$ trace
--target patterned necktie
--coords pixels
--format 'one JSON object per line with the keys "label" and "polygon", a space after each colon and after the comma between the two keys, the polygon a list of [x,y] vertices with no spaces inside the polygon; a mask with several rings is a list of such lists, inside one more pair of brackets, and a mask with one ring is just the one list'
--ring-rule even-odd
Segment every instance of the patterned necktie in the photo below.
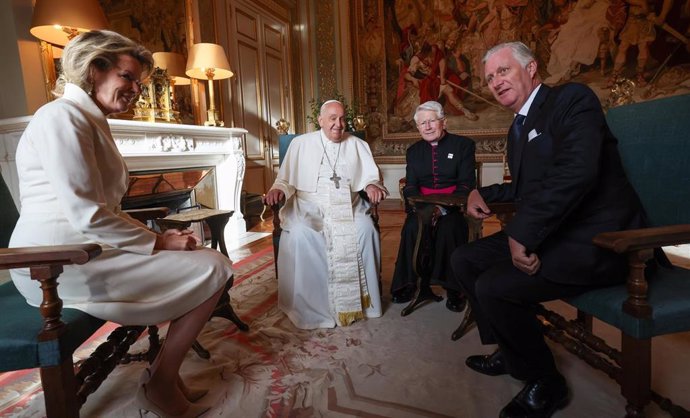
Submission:
{"label": "patterned necktie", "polygon": [[511,164],[510,165],[513,170],[515,169],[516,159],[516,147],[520,138],[520,136],[526,116],[525,115],[517,114],[510,128],[509,136],[508,140],[511,151],[509,156]]}
{"label": "patterned necktie", "polygon": [[520,136],[526,117],[525,115],[517,114],[515,117],[510,129],[510,138],[514,145],[519,140]]}

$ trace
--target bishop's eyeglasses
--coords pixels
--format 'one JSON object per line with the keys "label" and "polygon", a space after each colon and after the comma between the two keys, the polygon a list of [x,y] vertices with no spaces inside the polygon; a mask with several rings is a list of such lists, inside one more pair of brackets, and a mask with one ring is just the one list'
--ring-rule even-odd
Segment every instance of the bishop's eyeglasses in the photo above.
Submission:
{"label": "bishop's eyeglasses", "polygon": [[419,127],[425,126],[429,126],[443,120],[443,118],[437,118],[433,119],[430,119],[416,123],[418,124],[415,124]]}

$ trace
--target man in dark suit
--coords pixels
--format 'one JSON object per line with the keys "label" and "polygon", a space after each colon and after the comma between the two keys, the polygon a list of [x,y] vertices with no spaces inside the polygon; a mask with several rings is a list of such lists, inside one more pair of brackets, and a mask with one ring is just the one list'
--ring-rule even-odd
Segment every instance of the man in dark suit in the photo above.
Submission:
{"label": "man in dark suit", "polygon": [[488,51],[483,59],[485,79],[497,102],[517,113],[508,137],[508,160],[513,182],[474,189],[468,196],[467,213],[482,220],[492,215],[486,203],[515,201],[516,213],[502,231],[457,249],[452,256],[452,265],[456,279],[466,291],[483,344],[498,344],[498,350],[492,354],[467,357],[466,364],[475,371],[492,376],[504,374],[526,381],[526,385],[501,412],[501,417],[548,417],[570,400],[565,380],[556,367],[551,351],[545,343],[541,327],[535,316],[536,303],[577,295],[593,288],[623,282],[627,271],[626,259],[596,246],[591,241],[597,233],[635,228],[643,225],[640,203],[622,168],[617,148],[617,141],[608,128],[598,98],[587,86],[571,83],[551,88],[541,83],[534,54],[521,42],[500,44]]}

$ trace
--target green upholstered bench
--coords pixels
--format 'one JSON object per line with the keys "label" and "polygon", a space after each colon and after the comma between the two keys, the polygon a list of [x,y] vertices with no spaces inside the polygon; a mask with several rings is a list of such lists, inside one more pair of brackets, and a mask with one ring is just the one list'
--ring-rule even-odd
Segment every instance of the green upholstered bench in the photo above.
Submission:
{"label": "green upholstered bench", "polygon": [[[541,308],[547,336],[560,343],[591,365],[601,369],[620,384],[622,394],[627,400],[626,412],[628,417],[644,417],[644,409],[651,399],[675,416],[690,416],[688,412],[651,389],[651,339],[656,336],[690,330],[690,270],[675,266],[659,266],[649,278],[645,277],[646,262],[653,258],[655,248],[690,243],[690,95],[683,95],[613,108],[608,111],[607,121],[611,130],[619,141],[619,149],[625,170],[644,207],[650,226],[644,229],[601,234],[594,238],[595,244],[628,256],[630,271],[626,284],[591,291],[565,301],[579,310],[577,319],[569,321],[551,311]],[[621,350],[614,349],[592,334],[592,317],[621,330]]]}

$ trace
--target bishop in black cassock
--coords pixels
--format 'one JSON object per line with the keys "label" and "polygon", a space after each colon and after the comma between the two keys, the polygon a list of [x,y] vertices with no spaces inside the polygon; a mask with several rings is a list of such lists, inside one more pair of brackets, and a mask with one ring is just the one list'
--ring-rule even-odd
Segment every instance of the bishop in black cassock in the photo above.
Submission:
{"label": "bishop in black cassock", "polygon": [[[403,190],[404,198],[420,195],[436,193],[466,195],[475,187],[475,142],[469,138],[452,134],[445,131],[445,118],[427,119],[425,123],[416,122],[424,138],[408,148],[406,156],[406,184]],[[467,242],[468,236],[468,226],[462,213],[454,209],[438,208],[439,215],[431,231],[432,249],[430,283],[442,285],[447,291],[447,307],[453,311],[463,310],[465,301],[459,286],[452,276],[450,257],[455,248]],[[412,208],[406,205],[407,216],[401,232],[401,240],[391,287],[393,303],[404,303],[410,300],[416,287],[416,276],[413,269],[413,255],[418,226],[417,216]],[[430,141],[424,134],[423,130],[436,123],[440,124],[439,139]]]}

